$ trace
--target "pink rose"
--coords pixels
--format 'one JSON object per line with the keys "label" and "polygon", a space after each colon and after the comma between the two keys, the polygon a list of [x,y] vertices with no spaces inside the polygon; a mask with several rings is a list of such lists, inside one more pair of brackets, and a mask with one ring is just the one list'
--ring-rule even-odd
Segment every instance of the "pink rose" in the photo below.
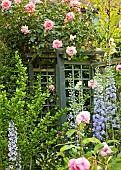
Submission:
{"label": "pink rose", "polygon": [[75,170],[74,166],[75,162],[76,159],[70,159],[68,163],[68,166],[70,170]]}
{"label": "pink rose", "polygon": [[83,122],[87,123],[88,124],[89,124],[90,118],[90,112],[86,111],[83,111],[79,113],[76,117],[76,122],[78,125]]}
{"label": "pink rose", "polygon": [[29,33],[28,26],[24,25],[26,26],[22,26],[21,28],[21,32],[24,34],[25,34]]}
{"label": "pink rose", "polygon": [[56,39],[56,40],[53,41],[53,48],[57,48],[55,49],[62,47],[62,42]]}
{"label": "pink rose", "polygon": [[66,49],[66,53],[70,56],[72,56],[76,54],[77,52],[76,47],[73,46],[69,47],[69,45]]}
{"label": "pink rose", "polygon": [[44,24],[44,28],[47,30],[52,30],[53,26],[54,26],[54,22],[50,20],[46,20]]}
{"label": "pink rose", "polygon": [[14,0],[15,4],[20,4],[21,0]]}
{"label": "pink rose", "polygon": [[90,162],[84,157],[80,157],[82,158],[72,159],[70,159],[68,163],[69,170],[89,170],[90,166]]}
{"label": "pink rose", "polygon": [[105,143],[104,144],[104,148],[98,152],[102,155],[100,156],[106,157],[107,155],[112,153],[112,151],[109,146]]}
{"label": "pink rose", "polygon": [[35,4],[33,2],[29,2],[25,7],[25,10],[29,13],[33,12],[35,9]]}
{"label": "pink rose", "polygon": [[66,15],[65,22],[67,22],[75,19],[75,16],[73,12],[68,12]]}
{"label": "pink rose", "polygon": [[117,65],[116,67],[116,71],[121,72],[121,65]]}
{"label": "pink rose", "polygon": [[70,6],[73,7],[80,7],[80,2],[77,0],[73,0],[71,1],[70,2]]}
{"label": "pink rose", "polygon": [[3,0],[1,4],[3,10],[8,10],[11,6],[11,1],[7,0]]}
{"label": "pink rose", "polygon": [[90,166],[90,162],[84,157],[82,157],[75,160],[74,168],[76,168],[73,170],[89,170]]}
{"label": "pink rose", "polygon": [[89,82],[88,80],[88,87],[92,88],[93,90],[95,86],[95,84],[94,80],[90,80]]}
{"label": "pink rose", "polygon": [[76,35],[72,36],[74,35],[70,35],[70,41],[73,41],[76,37]]}
{"label": "pink rose", "polygon": [[43,4],[43,2],[39,0],[35,0],[34,3],[37,4]]}
{"label": "pink rose", "polygon": [[50,92],[51,91],[54,91],[55,89],[55,87],[52,83],[49,87]]}
{"label": "pink rose", "polygon": [[50,3],[54,2],[56,0],[49,0]]}

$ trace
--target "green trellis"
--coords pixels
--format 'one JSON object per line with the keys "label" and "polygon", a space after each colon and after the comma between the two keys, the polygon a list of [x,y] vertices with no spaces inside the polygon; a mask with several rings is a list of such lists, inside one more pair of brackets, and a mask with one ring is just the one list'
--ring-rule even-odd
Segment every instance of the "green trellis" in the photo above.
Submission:
{"label": "green trellis", "polygon": [[[96,52],[86,52],[82,55],[86,55],[90,57],[88,58],[92,58],[92,60],[80,62],[78,61],[72,61],[74,60],[69,61],[66,56],[65,52],[62,48],[56,51],[57,52],[51,51],[41,53],[28,55],[29,67],[29,75],[30,85],[31,87],[37,74],[41,74],[41,78],[42,78],[41,82],[40,82],[43,87],[47,86],[49,81],[49,77],[52,77],[53,81],[53,85],[54,83],[56,87],[56,93],[58,97],[58,101],[57,104],[60,109],[64,109],[67,105],[68,106],[67,102],[68,98],[68,92],[69,88],[68,83],[71,75],[72,82],[73,86],[72,88],[74,89],[74,87],[78,81],[82,81],[82,93],[84,94],[88,93],[90,96],[86,104],[88,106],[88,110],[91,109],[92,98],[91,91],[88,87],[88,81],[93,77],[94,73],[94,68],[102,63],[97,63],[97,66],[93,59],[98,56],[104,54],[104,51]],[[66,121],[67,117],[66,115],[63,115],[60,120],[60,124],[62,124]],[[45,105],[45,110],[47,110],[51,109],[51,105],[48,101]]]}

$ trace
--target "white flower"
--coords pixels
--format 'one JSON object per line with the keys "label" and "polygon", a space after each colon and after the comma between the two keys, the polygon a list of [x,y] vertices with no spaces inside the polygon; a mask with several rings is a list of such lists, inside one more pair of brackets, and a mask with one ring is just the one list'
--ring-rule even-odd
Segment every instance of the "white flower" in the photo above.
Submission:
{"label": "white flower", "polygon": [[80,90],[80,86],[82,86],[82,81],[80,81],[76,84],[75,89],[76,90]]}
{"label": "white flower", "polygon": [[97,48],[96,46],[96,51],[101,51],[102,49],[101,48]]}
{"label": "white flower", "polygon": [[99,166],[97,166],[97,170],[101,170],[103,169]]}
{"label": "white flower", "polygon": [[70,41],[73,41],[76,37],[76,35],[72,36],[74,35],[70,35]]}
{"label": "white flower", "polygon": [[9,164],[9,169],[13,169],[14,168],[15,170],[15,165],[16,167],[15,162],[16,160],[16,163],[18,164],[16,165],[20,167],[19,170],[21,169],[20,161],[17,159],[20,159],[20,157],[18,157],[17,149],[18,151],[17,142],[17,129],[15,124],[12,120],[9,122],[9,126],[8,131],[9,131],[8,138],[8,152],[9,150],[8,155],[8,157],[10,165]]}
{"label": "white flower", "polygon": [[109,44],[110,44],[114,43],[114,39],[112,38],[109,39]]}

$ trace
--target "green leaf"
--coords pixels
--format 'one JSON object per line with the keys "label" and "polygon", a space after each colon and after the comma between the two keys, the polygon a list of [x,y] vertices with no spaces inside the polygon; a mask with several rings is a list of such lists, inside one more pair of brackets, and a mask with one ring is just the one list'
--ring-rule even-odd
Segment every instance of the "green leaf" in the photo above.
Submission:
{"label": "green leaf", "polygon": [[121,158],[121,154],[120,152],[117,156],[117,158]]}
{"label": "green leaf", "polygon": [[109,140],[106,142],[110,144],[111,143],[120,143],[120,141],[118,140]]}
{"label": "green leaf", "polygon": [[110,146],[110,147],[114,154],[115,153],[119,150],[113,146]]}
{"label": "green leaf", "polygon": [[68,164],[69,158],[65,157],[63,159],[66,164]]}
{"label": "green leaf", "polygon": [[74,145],[67,145],[63,146],[61,149],[60,147],[60,152],[62,152],[66,150],[68,150],[76,146]]}
{"label": "green leaf", "polygon": [[103,145],[105,144],[101,143],[97,145],[96,145],[94,149],[94,154],[95,154],[105,146]]}
{"label": "green leaf", "polygon": [[88,152],[85,154],[86,155],[84,156],[88,158],[92,156],[92,152]]}
{"label": "green leaf", "polygon": [[82,144],[87,144],[91,142],[94,143],[100,143],[98,144],[102,143],[96,138],[92,137],[93,138],[87,138],[82,141]]}
{"label": "green leaf", "polygon": [[83,128],[87,125],[85,123],[81,123],[79,126],[79,129],[80,131],[84,129]]}
{"label": "green leaf", "polygon": [[70,137],[78,130],[74,129],[71,129],[67,131],[66,134],[69,138]]}
{"label": "green leaf", "polygon": [[121,163],[116,163],[114,162],[108,165],[112,166],[109,168],[112,170],[121,170]]}

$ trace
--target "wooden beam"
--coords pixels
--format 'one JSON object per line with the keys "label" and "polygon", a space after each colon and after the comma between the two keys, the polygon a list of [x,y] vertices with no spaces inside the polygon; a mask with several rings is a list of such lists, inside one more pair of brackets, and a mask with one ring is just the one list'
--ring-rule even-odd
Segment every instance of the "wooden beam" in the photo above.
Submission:
{"label": "wooden beam", "polygon": [[[95,62],[90,65],[93,67],[95,67],[100,66],[98,67],[109,65],[108,62],[109,61],[105,61],[101,62]],[[110,63],[111,63],[111,65],[117,64],[121,64],[121,58],[115,58],[117,59],[112,59]]]}
{"label": "wooden beam", "polygon": [[37,68],[33,68],[33,71],[36,72],[54,72],[56,70],[54,69],[49,68],[45,69]]}

